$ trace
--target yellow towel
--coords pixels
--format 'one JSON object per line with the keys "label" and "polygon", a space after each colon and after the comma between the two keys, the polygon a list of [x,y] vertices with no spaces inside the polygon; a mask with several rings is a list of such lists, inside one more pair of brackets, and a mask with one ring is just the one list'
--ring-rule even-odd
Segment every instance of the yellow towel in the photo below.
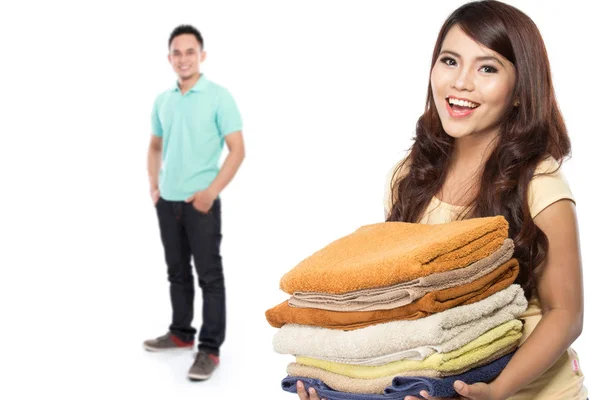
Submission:
{"label": "yellow towel", "polygon": [[489,331],[462,347],[449,353],[435,353],[423,360],[418,361],[412,360],[402,360],[379,366],[364,366],[338,363],[306,357],[297,357],[296,362],[302,364],[319,368],[337,374],[355,378],[367,379],[384,377],[407,371],[434,370],[447,372],[460,370],[476,364],[480,361],[515,345],[522,335],[522,322],[518,320],[512,320]]}
{"label": "yellow towel", "polygon": [[304,260],[281,278],[280,288],[287,293],[306,292],[345,293],[352,291],[393,285],[431,274],[465,267],[488,256],[499,249],[508,237],[508,224],[505,218],[501,216],[475,218],[434,225],[402,222],[387,222],[363,226],[354,232],[331,243]]}

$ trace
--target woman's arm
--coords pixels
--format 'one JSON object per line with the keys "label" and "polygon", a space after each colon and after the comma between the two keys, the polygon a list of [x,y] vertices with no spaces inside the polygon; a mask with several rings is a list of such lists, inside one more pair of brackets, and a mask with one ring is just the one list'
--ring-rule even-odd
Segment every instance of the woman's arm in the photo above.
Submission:
{"label": "woman's arm", "polygon": [[[568,200],[560,200],[547,207],[535,217],[534,222],[548,237],[548,252],[544,263],[536,269],[535,277],[543,314],[542,318],[529,337],[518,350],[501,374],[490,384],[477,383],[473,385],[466,385],[460,390],[455,386],[462,399],[475,400],[504,400],[511,396],[540,376],[556,362],[581,333],[583,324],[583,292],[581,262],[577,221],[574,204]],[[425,395],[425,399],[440,400],[435,397]],[[409,396],[405,399],[416,400],[416,397]]]}
{"label": "woman's arm", "polygon": [[512,395],[542,374],[552,366],[581,333],[583,325],[583,290],[581,260],[577,219],[574,204],[568,200],[561,200],[549,206],[537,215],[534,222],[548,237],[548,252],[545,262],[536,271],[535,277],[543,313],[543,317],[530,336],[515,354],[505,369],[490,385],[495,399],[504,399]]}

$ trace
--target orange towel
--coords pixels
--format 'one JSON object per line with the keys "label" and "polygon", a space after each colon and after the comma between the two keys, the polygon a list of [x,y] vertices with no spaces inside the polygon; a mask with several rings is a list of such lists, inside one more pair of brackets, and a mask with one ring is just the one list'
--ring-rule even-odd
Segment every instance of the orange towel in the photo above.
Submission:
{"label": "orange towel", "polygon": [[354,232],[331,243],[304,260],[281,278],[280,288],[287,293],[302,292],[344,293],[357,290],[393,285],[431,274],[465,267],[488,256],[500,248],[508,235],[508,223],[503,216],[475,218],[434,225],[402,222],[387,222],[363,226]]}
{"label": "orange towel", "polygon": [[516,280],[519,270],[519,265],[517,260],[513,258],[492,272],[468,284],[429,293],[415,302],[404,306],[388,310],[346,312],[307,308],[289,307],[287,300],[266,312],[266,318],[272,326],[278,328],[288,323],[317,326],[331,329],[352,330],[395,320],[414,320],[461,305],[474,303],[510,286]]}

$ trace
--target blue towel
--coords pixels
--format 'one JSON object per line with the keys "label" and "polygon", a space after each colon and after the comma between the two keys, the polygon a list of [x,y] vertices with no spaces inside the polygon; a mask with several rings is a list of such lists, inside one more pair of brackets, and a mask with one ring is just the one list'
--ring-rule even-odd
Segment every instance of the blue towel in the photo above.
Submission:
{"label": "blue towel", "polygon": [[281,381],[282,389],[291,393],[297,393],[296,384],[298,380],[302,381],[306,389],[313,387],[317,392],[320,398],[325,398],[328,400],[388,400],[392,399],[403,400],[405,396],[398,392],[392,392],[385,394],[362,394],[342,392],[332,389],[320,380],[317,379],[293,376],[287,376]]}
{"label": "blue towel", "polygon": [[385,393],[399,393],[403,396],[410,395],[417,395],[420,391],[425,390],[431,395],[437,397],[454,397],[458,395],[454,389],[453,385],[456,380],[460,380],[468,384],[473,384],[479,382],[488,383],[497,377],[506,366],[516,352],[512,352],[486,365],[473,369],[462,374],[440,378],[416,377],[395,377],[391,386],[385,389]]}
{"label": "blue towel", "polygon": [[515,352],[512,352],[484,366],[476,368],[462,374],[441,378],[415,377],[395,377],[391,386],[387,387],[383,394],[366,394],[348,393],[334,390],[318,379],[293,376],[287,376],[281,381],[282,389],[291,393],[297,393],[296,384],[299,379],[304,383],[305,388],[313,387],[321,397],[330,400],[386,400],[395,399],[402,400],[409,395],[420,397],[419,392],[425,389],[431,396],[442,397],[453,397],[457,395],[453,387],[455,381],[460,380],[468,384],[480,382],[489,382],[496,378],[506,366]]}

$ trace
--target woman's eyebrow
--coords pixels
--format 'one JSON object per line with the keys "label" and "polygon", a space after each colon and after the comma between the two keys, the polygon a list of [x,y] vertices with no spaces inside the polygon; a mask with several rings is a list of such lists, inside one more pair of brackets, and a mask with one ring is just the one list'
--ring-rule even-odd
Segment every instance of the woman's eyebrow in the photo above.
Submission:
{"label": "woman's eyebrow", "polygon": [[[497,57],[491,56],[481,56],[476,58],[477,61],[487,61],[492,60],[497,62],[501,65],[504,66],[504,65]],[[460,59],[461,58],[460,54],[450,50],[441,50],[440,55],[445,53],[453,56]]]}

